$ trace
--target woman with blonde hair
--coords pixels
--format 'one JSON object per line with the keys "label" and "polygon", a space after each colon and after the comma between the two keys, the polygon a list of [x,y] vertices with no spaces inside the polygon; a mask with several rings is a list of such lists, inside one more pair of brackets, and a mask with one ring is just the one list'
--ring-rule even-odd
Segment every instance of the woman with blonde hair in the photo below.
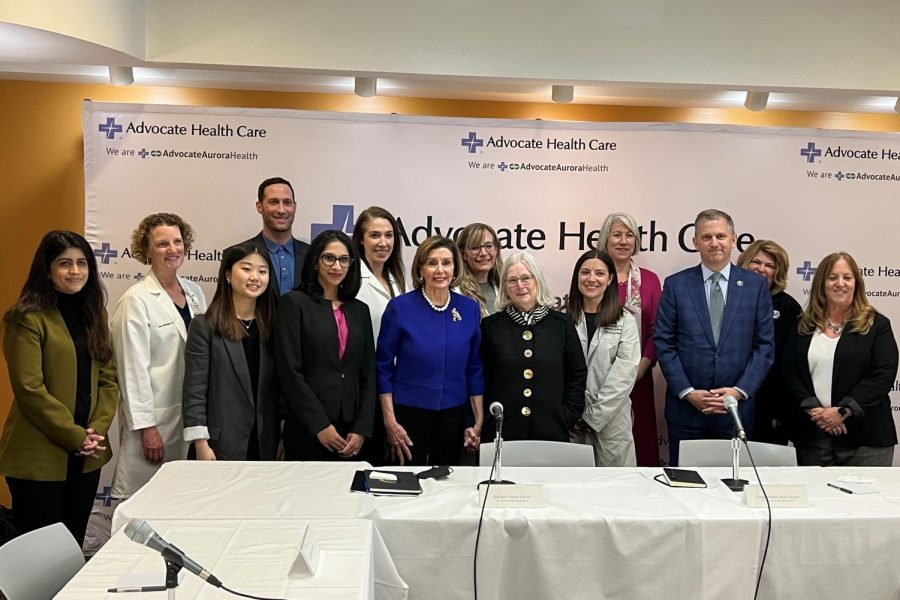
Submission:
{"label": "woman with blonde hair", "polygon": [[656,401],[652,371],[656,361],[656,353],[653,343],[655,321],[662,290],[659,278],[653,271],[638,266],[634,258],[640,251],[640,232],[636,220],[628,213],[616,212],[608,215],[601,226],[598,248],[607,252],[612,258],[616,267],[619,297],[623,307],[634,316],[641,340],[641,359],[637,371],[635,384],[630,396],[634,420],[633,431],[638,466],[659,466],[659,445],[657,429]]}
{"label": "woman with blonde hair", "polygon": [[755,417],[752,437],[756,441],[786,445],[788,441],[784,396],[784,383],[781,372],[781,360],[786,341],[790,330],[796,327],[796,321],[802,310],[798,302],[785,291],[789,266],[789,258],[787,252],[779,245],[773,241],[761,239],[753,242],[739,255],[737,265],[766,277],[772,298],[774,326],[775,358],[767,376],[754,397]]}
{"label": "woman with blonde hair", "polygon": [[500,266],[502,262],[499,240],[495,230],[489,225],[482,223],[472,223],[462,229],[455,240],[463,259],[463,272],[459,287],[460,292],[478,302],[483,316],[497,312],[496,299],[500,290]]}
{"label": "woman with blonde hair", "polygon": [[898,369],[898,349],[889,320],[869,304],[860,270],[855,260],[844,251],[827,255],[817,267],[810,291],[809,300],[796,328],[791,330],[786,346],[782,365],[791,403],[792,433],[799,464],[813,466],[891,466],[897,435],[891,411],[890,393]]}

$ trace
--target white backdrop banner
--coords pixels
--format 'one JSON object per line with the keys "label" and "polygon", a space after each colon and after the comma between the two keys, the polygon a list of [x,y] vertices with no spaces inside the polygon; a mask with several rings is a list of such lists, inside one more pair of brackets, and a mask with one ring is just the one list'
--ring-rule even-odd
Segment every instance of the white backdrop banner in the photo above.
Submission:
{"label": "white backdrop banner", "polygon": [[[698,261],[691,242],[695,214],[713,206],[733,215],[738,235],[738,252],[756,238],[771,238],[784,246],[792,256],[788,291],[804,306],[816,263],[826,254],[839,250],[849,251],[862,266],[871,303],[900,324],[900,267],[888,242],[900,228],[900,212],[894,208],[900,187],[900,135],[837,131],[659,124],[611,124],[414,117],[297,111],[117,104],[85,101],[83,112],[86,197],[86,237],[96,251],[113,306],[122,292],[146,274],[147,268],[129,256],[130,233],[145,215],[162,211],[178,213],[196,229],[196,240],[181,273],[200,283],[211,300],[222,249],[256,234],[262,226],[255,207],[257,185],[265,178],[281,175],[292,182],[299,205],[293,234],[307,241],[322,229],[337,228],[351,233],[356,214],[370,205],[381,205],[399,218],[407,265],[417,245],[431,234],[451,235],[474,220],[491,224],[500,234],[503,250],[524,249],[533,252],[544,267],[559,302],[564,301],[575,259],[597,240],[600,225],[608,212],[624,210],[634,215],[641,228],[639,263],[664,277]],[[665,448],[665,427],[660,425],[660,444]],[[899,418],[895,382],[894,417]]]}

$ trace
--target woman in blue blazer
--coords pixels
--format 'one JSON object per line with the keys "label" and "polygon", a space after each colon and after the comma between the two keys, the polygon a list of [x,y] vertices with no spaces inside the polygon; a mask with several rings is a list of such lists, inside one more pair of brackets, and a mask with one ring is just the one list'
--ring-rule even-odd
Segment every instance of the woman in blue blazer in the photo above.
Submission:
{"label": "woman in blue blazer", "polygon": [[478,446],[482,420],[482,396],[484,387],[480,354],[480,310],[477,302],[451,291],[461,278],[462,260],[454,241],[433,235],[418,247],[411,270],[415,290],[390,300],[383,316],[377,347],[378,392],[392,458],[401,464],[425,465],[458,464],[463,446],[474,451]]}
{"label": "woman in blue blazer", "polygon": [[197,315],[191,322],[186,343],[183,409],[184,439],[191,444],[188,457],[203,460],[275,460],[280,426],[277,414],[279,389],[274,373],[272,343],[278,289],[270,280],[272,269],[267,251],[251,244],[228,248],[220,266],[217,289],[205,315]]}
{"label": "woman in blue blazer", "polygon": [[276,365],[284,396],[285,423],[283,433],[285,456],[288,460],[328,460],[355,459],[365,440],[371,436],[375,401],[374,344],[370,313],[366,304],[354,298],[360,289],[360,272],[359,257],[350,239],[342,231],[328,230],[314,238],[305,257],[300,286],[280,299],[278,313],[278,329],[275,336]]}

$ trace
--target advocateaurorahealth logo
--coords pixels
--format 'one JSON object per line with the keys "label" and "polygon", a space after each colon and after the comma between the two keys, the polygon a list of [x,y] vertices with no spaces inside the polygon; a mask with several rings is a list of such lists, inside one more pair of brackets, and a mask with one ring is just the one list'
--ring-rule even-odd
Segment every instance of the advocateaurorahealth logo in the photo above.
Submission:
{"label": "advocateaurorahealth logo", "polygon": [[816,147],[814,142],[809,142],[806,148],[802,148],[800,152],[801,155],[806,157],[808,163],[813,163],[818,156],[819,158],[822,154],[822,151]]}
{"label": "advocateaurorahealth logo", "polygon": [[815,273],[817,268],[813,266],[811,262],[807,260],[808,261],[804,261],[803,265],[797,268],[796,273],[802,276],[804,281],[810,281]]}
{"label": "advocateaurorahealth logo", "polygon": [[114,117],[107,117],[106,122],[99,125],[99,131],[105,134],[107,139],[115,139],[115,133],[123,133],[123,125],[117,124]]}
{"label": "advocateaurorahealth logo", "polygon": [[353,234],[354,222],[354,205],[333,205],[332,210],[333,215],[331,223],[311,223],[311,238],[314,238],[325,230],[339,230],[349,235]]}
{"label": "advocateaurorahealth logo", "polygon": [[96,258],[103,264],[109,264],[110,260],[118,256],[118,252],[110,247],[112,246],[107,242],[102,242],[101,247],[93,249]]}
{"label": "advocateaurorahealth logo", "polygon": [[469,132],[468,137],[461,140],[461,145],[467,147],[469,153],[475,153],[478,147],[482,147],[484,143],[483,139],[477,137],[476,132]]}

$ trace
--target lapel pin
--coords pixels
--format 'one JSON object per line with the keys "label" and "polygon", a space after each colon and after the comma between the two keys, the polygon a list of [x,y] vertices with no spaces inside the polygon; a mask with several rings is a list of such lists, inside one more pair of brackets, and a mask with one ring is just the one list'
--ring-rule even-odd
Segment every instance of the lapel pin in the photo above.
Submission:
{"label": "lapel pin", "polygon": [[738,287],[742,287],[743,285],[743,281],[741,280],[737,280],[736,284]]}
{"label": "lapel pin", "polygon": [[780,316],[780,311],[778,310],[774,310],[773,313],[773,319],[778,319]]}

